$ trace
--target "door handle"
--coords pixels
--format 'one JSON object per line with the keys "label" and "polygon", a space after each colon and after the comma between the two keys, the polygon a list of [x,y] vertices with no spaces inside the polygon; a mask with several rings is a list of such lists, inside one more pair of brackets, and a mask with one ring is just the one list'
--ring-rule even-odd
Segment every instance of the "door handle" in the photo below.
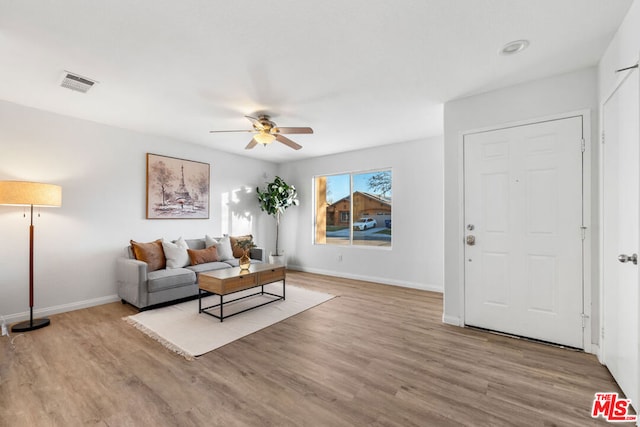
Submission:
{"label": "door handle", "polygon": [[630,256],[625,254],[620,254],[617,258],[619,262],[624,263],[631,262],[635,265],[637,265],[638,261],[638,257],[635,253]]}
{"label": "door handle", "polygon": [[466,236],[466,244],[470,246],[476,245],[475,244],[475,236],[473,235],[470,235]]}

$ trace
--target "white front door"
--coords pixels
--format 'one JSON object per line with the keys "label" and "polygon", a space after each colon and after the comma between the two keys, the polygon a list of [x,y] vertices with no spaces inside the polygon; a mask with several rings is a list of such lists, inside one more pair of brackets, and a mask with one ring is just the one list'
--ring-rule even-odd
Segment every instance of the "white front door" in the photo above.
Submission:
{"label": "white front door", "polygon": [[583,250],[582,163],[583,153],[582,116],[567,118],[465,135],[464,139],[465,269],[465,324],[583,349]]}
{"label": "white front door", "polygon": [[602,146],[603,170],[603,264],[603,354],[604,362],[627,397],[631,400],[636,410],[640,409],[639,368],[639,318],[640,302],[638,266],[631,261],[620,262],[617,256],[637,254],[639,250],[639,204],[640,192],[639,188],[640,136],[639,132],[640,108],[640,89],[638,71],[634,70],[621,84],[616,91],[604,104],[603,115],[604,142]]}

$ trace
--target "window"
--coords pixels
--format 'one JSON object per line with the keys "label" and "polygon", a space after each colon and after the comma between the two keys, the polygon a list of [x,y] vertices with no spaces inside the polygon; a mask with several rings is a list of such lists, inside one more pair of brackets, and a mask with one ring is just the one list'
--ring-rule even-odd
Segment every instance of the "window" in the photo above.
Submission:
{"label": "window", "polygon": [[392,174],[391,169],[367,172],[318,176],[314,177],[315,205],[315,244],[354,245],[390,247],[392,238],[391,218],[392,212]]}

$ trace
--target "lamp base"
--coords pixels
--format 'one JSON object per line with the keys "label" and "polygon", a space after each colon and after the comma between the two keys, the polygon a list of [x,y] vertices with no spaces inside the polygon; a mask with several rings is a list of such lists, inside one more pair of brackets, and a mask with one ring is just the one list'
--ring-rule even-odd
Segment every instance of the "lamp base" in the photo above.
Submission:
{"label": "lamp base", "polygon": [[11,327],[11,332],[26,332],[39,329],[48,326],[50,323],[50,319],[46,318],[41,318],[39,319],[35,319],[27,321],[17,323]]}

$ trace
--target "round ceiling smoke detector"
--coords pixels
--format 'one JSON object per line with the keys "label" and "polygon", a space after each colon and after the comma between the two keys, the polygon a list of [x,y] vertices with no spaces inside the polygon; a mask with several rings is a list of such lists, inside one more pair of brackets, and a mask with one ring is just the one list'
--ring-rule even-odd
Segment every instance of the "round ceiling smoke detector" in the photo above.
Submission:
{"label": "round ceiling smoke detector", "polygon": [[517,40],[506,44],[500,51],[500,54],[505,55],[512,55],[520,52],[525,49],[529,46],[529,40]]}

